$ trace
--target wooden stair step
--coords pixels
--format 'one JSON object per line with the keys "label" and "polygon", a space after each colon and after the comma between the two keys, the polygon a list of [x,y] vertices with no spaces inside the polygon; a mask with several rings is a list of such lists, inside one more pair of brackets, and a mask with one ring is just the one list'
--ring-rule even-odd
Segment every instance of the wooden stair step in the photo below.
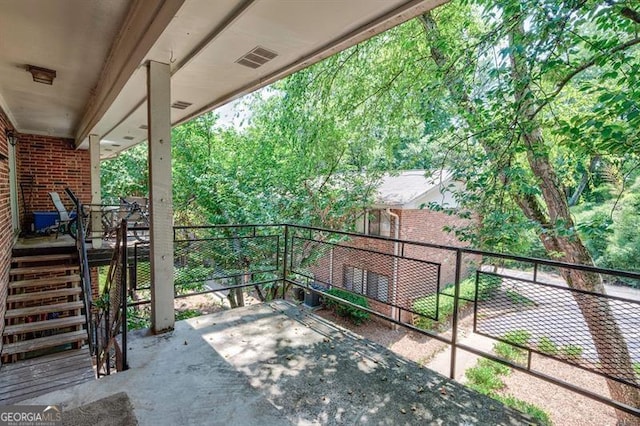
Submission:
{"label": "wooden stair step", "polygon": [[77,261],[77,255],[74,253],[69,253],[65,254],[52,254],[38,255],[22,256],[12,257],[11,262],[14,263],[26,263],[64,261],[64,260],[71,261]]}
{"label": "wooden stair step", "polygon": [[67,333],[63,333],[55,335],[13,343],[4,343],[2,351],[2,355],[13,355],[62,345],[86,340],[87,336],[86,330],[80,330]]}
{"label": "wooden stair step", "polygon": [[6,311],[5,318],[9,318],[24,317],[34,315],[57,312],[74,310],[83,308],[84,304],[82,301],[77,301],[73,302],[68,302],[48,305],[36,306],[26,308],[12,309]]}
{"label": "wooden stair step", "polygon": [[68,283],[77,283],[81,281],[80,275],[76,274],[71,275],[52,277],[36,278],[32,279],[22,280],[13,281],[9,282],[9,288],[12,289],[31,287],[54,285]]}
{"label": "wooden stair step", "polygon": [[72,265],[68,264],[66,265],[37,266],[27,267],[11,268],[9,272],[10,276],[29,274],[52,273],[56,272],[79,271],[79,265]]}
{"label": "wooden stair step", "polygon": [[25,333],[69,327],[85,324],[86,320],[84,315],[76,316],[58,319],[32,322],[21,324],[6,326],[3,335],[8,336]]}
{"label": "wooden stair step", "polygon": [[80,287],[73,287],[71,288],[66,288],[44,291],[40,291],[17,294],[13,295],[9,295],[7,298],[7,303],[28,302],[28,301],[51,298],[70,296],[78,295],[82,292]]}

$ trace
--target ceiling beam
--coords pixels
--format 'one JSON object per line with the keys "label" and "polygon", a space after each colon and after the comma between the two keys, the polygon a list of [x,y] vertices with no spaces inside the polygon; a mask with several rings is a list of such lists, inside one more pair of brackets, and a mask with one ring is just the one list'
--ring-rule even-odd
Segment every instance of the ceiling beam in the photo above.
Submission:
{"label": "ceiling beam", "polygon": [[98,83],[85,107],[85,112],[76,129],[75,147],[79,147],[111,105],[132,75],[141,64],[147,54],[183,4],[185,0],[133,0],[122,26],[112,45],[111,49],[101,73]]}

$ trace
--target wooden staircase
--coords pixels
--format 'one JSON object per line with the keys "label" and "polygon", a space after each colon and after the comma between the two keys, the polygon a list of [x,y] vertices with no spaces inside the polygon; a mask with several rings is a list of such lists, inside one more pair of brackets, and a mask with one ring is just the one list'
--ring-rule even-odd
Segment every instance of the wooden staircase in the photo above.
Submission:
{"label": "wooden staircase", "polygon": [[12,257],[11,263],[10,278],[6,303],[5,326],[3,333],[2,362],[6,363],[70,349],[79,349],[86,339],[84,308],[77,255],[73,251],[68,253],[50,254],[37,254]]}

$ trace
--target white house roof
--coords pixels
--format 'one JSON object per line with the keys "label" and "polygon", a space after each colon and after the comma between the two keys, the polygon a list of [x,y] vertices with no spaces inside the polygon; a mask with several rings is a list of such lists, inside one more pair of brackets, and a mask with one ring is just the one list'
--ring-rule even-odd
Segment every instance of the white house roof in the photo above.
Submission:
{"label": "white house roof", "polygon": [[397,174],[387,174],[383,177],[378,189],[376,197],[376,203],[386,206],[392,206],[410,208],[417,208],[417,202],[424,199],[428,198],[431,193],[434,195],[441,195],[452,180],[452,175],[450,171],[446,170],[438,171],[430,175],[426,175],[426,170],[411,170],[407,171],[402,171]]}

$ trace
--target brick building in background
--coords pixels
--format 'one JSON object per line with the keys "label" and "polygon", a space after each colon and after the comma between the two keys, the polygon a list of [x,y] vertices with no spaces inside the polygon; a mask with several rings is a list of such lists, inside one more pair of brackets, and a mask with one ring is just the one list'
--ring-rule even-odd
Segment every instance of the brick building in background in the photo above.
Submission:
{"label": "brick building in background", "polygon": [[89,204],[91,200],[91,173],[89,151],[75,149],[73,140],[46,136],[18,134],[19,142],[16,147],[17,151],[17,174],[20,226],[24,234],[33,231],[34,212],[56,212],[49,193],[53,191],[58,192],[68,211],[73,208],[73,202],[65,195],[64,188],[69,187],[84,204]]}
{"label": "brick building in background", "polygon": [[[414,300],[436,292],[455,281],[456,251],[407,243],[399,244],[389,240],[355,237],[346,242],[333,247],[328,254],[319,259],[312,271],[318,283],[344,289],[366,296],[375,310],[386,315],[399,316],[402,321],[409,321],[410,314],[404,310],[411,310]],[[384,176],[378,188],[375,204],[360,217],[356,226],[357,232],[368,235],[452,247],[465,245],[451,232],[447,232],[443,228],[469,225],[469,220],[428,208],[433,204],[449,209],[454,209],[458,206],[453,193],[461,184],[452,180],[452,174],[446,171],[438,172],[426,177],[424,170],[412,170]],[[471,265],[463,265],[463,278]]]}

